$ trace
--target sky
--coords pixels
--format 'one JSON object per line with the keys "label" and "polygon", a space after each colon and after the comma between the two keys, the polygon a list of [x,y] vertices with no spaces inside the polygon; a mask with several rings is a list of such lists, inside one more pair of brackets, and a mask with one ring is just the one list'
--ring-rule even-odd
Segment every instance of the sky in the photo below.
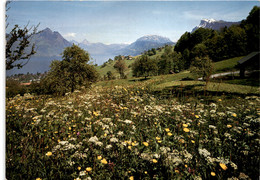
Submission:
{"label": "sky", "polygon": [[106,44],[123,43],[128,44],[145,35],[159,35],[170,38],[172,41],[176,42],[184,32],[192,30],[195,26],[199,25],[201,19],[207,18],[211,19],[231,21],[239,21],[246,18],[254,5],[259,5],[259,1],[169,1],[26,1],[21,0],[10,3],[10,9],[6,12],[9,16],[8,20],[9,24],[8,32],[15,23],[22,27],[27,24],[32,25],[36,25],[40,22],[39,31],[48,27],[53,31],[57,31],[68,40],[75,40],[80,42],[85,39],[92,43],[97,42],[101,42]]}

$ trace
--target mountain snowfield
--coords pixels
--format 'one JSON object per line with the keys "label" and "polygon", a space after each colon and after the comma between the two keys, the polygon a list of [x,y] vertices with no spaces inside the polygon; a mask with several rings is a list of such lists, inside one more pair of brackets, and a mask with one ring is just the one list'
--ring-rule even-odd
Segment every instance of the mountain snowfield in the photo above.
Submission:
{"label": "mountain snowfield", "polygon": [[169,38],[161,36],[155,35],[147,35],[145,36],[144,36],[136,40],[137,41],[147,41],[152,42],[167,43],[172,42]]}
{"label": "mountain snowfield", "polygon": [[192,33],[193,32],[199,28],[207,28],[215,30],[220,30],[220,29],[225,27],[226,26],[227,28],[234,24],[238,24],[241,22],[230,22],[221,20],[209,19],[202,19],[199,25],[192,29]]}

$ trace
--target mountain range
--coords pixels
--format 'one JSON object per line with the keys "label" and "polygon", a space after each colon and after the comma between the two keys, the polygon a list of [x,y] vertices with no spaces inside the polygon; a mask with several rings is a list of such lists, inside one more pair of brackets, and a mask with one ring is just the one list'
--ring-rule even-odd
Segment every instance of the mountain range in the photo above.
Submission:
{"label": "mountain range", "polygon": [[242,22],[230,22],[221,20],[209,19],[202,19],[199,25],[194,28],[193,28],[191,32],[193,32],[199,28],[207,28],[219,31],[220,29],[221,31],[221,28],[227,27],[227,28],[234,24],[239,24]]}
{"label": "mountain range", "polygon": [[[52,31],[50,28],[46,28],[37,34],[33,36],[31,42],[35,44],[37,53],[33,56],[31,58],[28,64],[21,69],[14,69],[6,72],[7,76],[8,75],[31,72],[30,73],[44,72],[49,70],[49,66],[52,60],[61,60],[61,55],[65,47],[69,47],[74,43],[90,53],[91,59],[96,64],[100,65],[106,61],[110,58],[112,59],[118,55],[130,55],[135,56],[141,54],[141,53],[150,49],[155,48],[161,47],[167,44],[171,45],[175,44],[168,38],[156,35],[149,35],[141,37],[134,42],[130,44],[112,44],[108,45],[101,43],[92,43],[85,39],[81,42],[74,41],[67,41],[60,33],[56,31]],[[233,24],[238,24],[241,22],[229,22],[221,20],[207,19],[203,19],[197,27],[193,28],[192,32],[201,27],[204,28],[208,28],[216,30],[219,30],[225,26],[229,27]]]}
{"label": "mountain range", "polygon": [[45,28],[45,29],[34,35],[31,40],[31,44],[35,43],[36,49],[36,54],[31,57],[28,63],[21,69],[13,69],[5,73],[8,75],[31,72],[30,73],[44,72],[48,71],[51,61],[55,59],[60,60],[62,59],[61,55],[64,49],[65,48],[71,46],[74,42],[74,44],[78,45],[85,50],[88,51],[91,57],[91,61],[96,64],[100,65],[106,61],[110,58],[112,59],[118,55],[130,55],[134,56],[153,48],[157,48],[165,45],[166,44],[174,44],[171,40],[167,38],[155,35],[145,36],[138,39],[131,44],[111,44],[107,45],[102,43],[92,43],[86,40],[86,39],[81,42],[74,41],[67,41],[58,31],[53,31],[49,28]]}
{"label": "mountain range", "polygon": [[150,49],[155,48],[161,47],[167,45],[171,45],[175,44],[168,38],[160,36],[154,35],[146,35],[148,36],[144,36],[136,40],[136,41],[122,49],[118,51],[118,54],[125,55],[130,55],[135,56],[141,54],[141,53]]}

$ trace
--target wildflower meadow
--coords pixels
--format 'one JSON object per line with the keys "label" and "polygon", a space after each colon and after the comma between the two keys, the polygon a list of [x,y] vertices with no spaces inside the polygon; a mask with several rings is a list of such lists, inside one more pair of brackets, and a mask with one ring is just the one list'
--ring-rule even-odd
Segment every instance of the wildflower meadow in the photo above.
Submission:
{"label": "wildflower meadow", "polygon": [[173,96],[167,98],[154,95],[147,86],[136,85],[105,87],[95,86],[90,89],[69,93],[62,97],[38,96],[27,94],[7,99],[6,104],[6,178],[11,179],[92,179],[222,179],[257,179],[259,174],[259,137],[260,109],[259,104],[260,98],[256,96],[247,96],[243,98],[230,98],[224,95],[209,100],[202,97],[189,97],[184,102]]}

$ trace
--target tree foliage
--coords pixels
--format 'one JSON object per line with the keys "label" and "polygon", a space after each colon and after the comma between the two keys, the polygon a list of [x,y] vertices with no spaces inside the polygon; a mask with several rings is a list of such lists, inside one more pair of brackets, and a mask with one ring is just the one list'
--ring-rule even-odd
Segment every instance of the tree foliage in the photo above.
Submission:
{"label": "tree foliage", "polygon": [[150,58],[147,55],[143,55],[135,61],[132,65],[133,75],[135,77],[145,77],[145,79],[149,76],[158,74],[157,73],[158,69],[156,61]]}
{"label": "tree foliage", "polygon": [[195,59],[192,63],[191,72],[196,74],[201,77],[202,77],[203,80],[206,80],[210,78],[208,77],[212,74],[213,70],[213,64],[211,59],[207,56],[203,57],[200,57],[202,58],[196,57]]}
{"label": "tree foliage", "polygon": [[95,69],[92,65],[87,64],[89,60],[89,54],[78,46],[73,44],[71,47],[66,47],[63,53],[62,61],[54,60],[51,64],[51,68],[47,75],[45,79],[44,78],[45,85],[49,93],[54,93],[62,95],[69,91],[69,92],[73,92],[77,88],[81,86],[90,86],[93,82],[97,81],[98,75],[97,71]]}
{"label": "tree foliage", "polygon": [[125,72],[127,69],[126,63],[123,61],[121,56],[117,56],[119,57],[117,61],[116,59],[116,63],[114,64],[114,68],[117,70],[120,75],[121,80],[122,79],[125,78]]}

